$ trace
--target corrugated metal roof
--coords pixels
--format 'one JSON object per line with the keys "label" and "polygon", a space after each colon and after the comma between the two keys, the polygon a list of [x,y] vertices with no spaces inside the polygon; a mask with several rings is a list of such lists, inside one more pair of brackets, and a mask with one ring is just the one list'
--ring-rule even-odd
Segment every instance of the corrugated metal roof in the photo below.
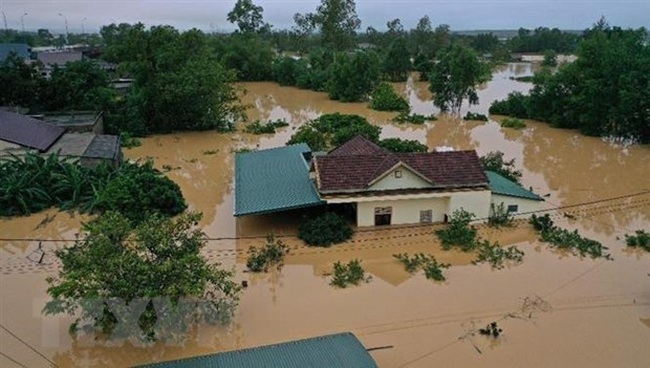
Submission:
{"label": "corrugated metal roof", "polygon": [[78,51],[56,51],[54,52],[39,52],[36,58],[40,61],[45,65],[53,65],[63,66],[69,62],[73,62],[82,60],[83,56],[82,52]]}
{"label": "corrugated metal roof", "polygon": [[536,194],[524,188],[518,184],[509,180],[495,172],[490,171],[486,171],[486,174],[489,180],[489,183],[492,193],[502,195],[522,198],[534,200],[543,201],[543,198]]}
{"label": "corrugated metal roof", "polygon": [[0,140],[6,141],[42,151],[45,151],[61,137],[65,131],[63,128],[20,114],[4,111],[0,111]]}
{"label": "corrugated metal roof", "polygon": [[118,157],[120,146],[119,137],[114,135],[96,135],[83,154],[82,157],[93,158],[110,159],[112,160]]}
{"label": "corrugated metal roof", "polygon": [[376,368],[377,365],[361,343],[353,334],[348,332],[265,346],[191,358],[148,365],[141,367],[162,368],[182,368],[186,367],[201,368],[255,368],[259,367],[296,368],[330,368],[337,367]]}
{"label": "corrugated metal roof", "polygon": [[237,154],[235,160],[235,216],[269,213],[292,209],[319,205],[324,203],[320,198],[313,183],[309,177],[309,167],[302,154],[310,153],[310,149],[305,143],[301,144],[258,151],[254,152]]}
{"label": "corrugated metal roof", "polygon": [[28,59],[30,56],[29,47],[27,44],[9,43],[0,43],[0,63],[4,62],[7,58],[11,52],[15,52],[20,58],[24,59]]}

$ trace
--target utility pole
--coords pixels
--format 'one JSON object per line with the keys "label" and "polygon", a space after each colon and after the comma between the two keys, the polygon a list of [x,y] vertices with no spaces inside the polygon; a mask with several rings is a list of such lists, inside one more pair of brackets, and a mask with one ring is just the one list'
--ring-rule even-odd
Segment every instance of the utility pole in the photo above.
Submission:
{"label": "utility pole", "polygon": [[21,21],[22,33],[25,34],[24,17],[28,15],[28,14],[26,11],[21,17]]}
{"label": "utility pole", "polygon": [[60,13],[59,12],[59,16],[63,17],[64,18],[65,26],[65,37],[66,45],[68,42],[68,38],[69,34],[68,29],[68,23],[67,18],[64,14]]}
{"label": "utility pole", "polygon": [[85,35],[85,22],[87,18],[85,16],[82,20],[82,35]]}
{"label": "utility pole", "polygon": [[2,11],[2,13],[4,21],[5,35],[9,36],[8,35],[8,31],[6,15],[4,11]]}

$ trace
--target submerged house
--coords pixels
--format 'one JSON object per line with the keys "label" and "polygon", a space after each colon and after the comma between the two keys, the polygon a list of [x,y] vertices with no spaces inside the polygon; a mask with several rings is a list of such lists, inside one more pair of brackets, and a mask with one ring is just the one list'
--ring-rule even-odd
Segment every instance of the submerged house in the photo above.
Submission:
{"label": "submerged house", "polygon": [[42,155],[48,155],[57,153],[61,156],[77,160],[82,166],[91,167],[103,162],[107,162],[114,167],[119,166],[122,160],[120,137],[112,135],[96,134],[90,132],[82,133],[69,132],[63,127],[21,114],[0,110],[0,157],[14,155],[21,156],[28,152],[36,152]]}
{"label": "submerged house", "polygon": [[325,204],[350,206],[355,212],[357,226],[371,226],[445,222],[455,210],[463,209],[474,214],[477,219],[487,219],[493,206],[502,205],[513,214],[539,209],[542,198],[495,173],[484,171],[475,151],[463,151],[412,153],[396,153],[383,149],[362,136],[358,136],[325,154],[312,154],[305,144],[237,155],[235,171],[235,216],[276,212],[291,209]]}

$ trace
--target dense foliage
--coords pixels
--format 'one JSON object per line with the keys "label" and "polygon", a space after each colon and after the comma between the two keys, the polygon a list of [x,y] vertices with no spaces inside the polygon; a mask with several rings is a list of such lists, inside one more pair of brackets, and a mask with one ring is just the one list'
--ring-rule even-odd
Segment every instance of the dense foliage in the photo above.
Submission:
{"label": "dense foliage", "polygon": [[398,94],[390,84],[382,82],[375,89],[371,97],[370,108],[380,111],[408,111],[410,107],[409,104],[405,98]]}
{"label": "dense foliage", "polygon": [[357,115],[347,115],[335,113],[333,114],[326,114],[319,117],[300,127],[287,144],[307,143],[313,151],[320,151],[337,146],[347,141],[357,135],[361,135],[373,142],[378,142],[381,128],[370,124],[364,117]]}
{"label": "dense foliage", "polygon": [[188,212],[173,220],[157,215],[151,216],[135,228],[131,227],[128,219],[116,212],[108,212],[83,226],[84,236],[71,245],[57,250],[56,255],[61,261],[61,268],[57,276],[48,278],[48,293],[52,298],[43,309],[46,314],[72,313],[78,317],[70,328],[75,331],[90,327],[108,336],[150,339],[163,339],[185,331],[191,323],[226,322],[230,320],[238,303],[239,287],[232,279],[233,273],[208,264],[200,253],[206,242],[206,235],[195,227],[202,215]]}
{"label": "dense foliage", "polygon": [[339,53],[335,55],[334,61],[329,69],[329,78],[326,85],[326,89],[329,95],[330,99],[345,102],[356,102],[366,100],[379,83],[381,75],[379,58],[377,54],[371,51],[362,51],[351,54],[345,53]]}
{"label": "dense foliage", "polygon": [[298,237],[311,246],[328,247],[332,245],[344,242],[352,237],[353,231],[346,219],[332,212],[327,212],[319,216],[307,219],[300,225]]}
{"label": "dense foliage", "polygon": [[380,141],[378,143],[379,146],[393,152],[411,153],[412,152],[428,152],[428,146],[419,142],[416,140],[409,140],[397,138],[388,138]]}
{"label": "dense foliage", "polygon": [[289,248],[280,240],[276,240],[274,236],[271,234],[267,236],[266,243],[261,247],[253,246],[247,250],[248,255],[246,263],[246,267],[252,272],[268,272],[269,268],[273,266],[280,268],[285,257],[289,252]]}
{"label": "dense foliage", "polygon": [[356,5],[354,0],[321,0],[321,4],[317,7],[316,12],[304,14],[295,13],[294,20],[298,29],[305,34],[311,33],[314,29],[318,30],[323,47],[335,50],[347,50],[351,48],[355,45],[355,32],[360,26],[361,22],[356,13]]}
{"label": "dense foliage", "polygon": [[338,261],[333,264],[333,276],[330,282],[331,285],[341,288],[345,288],[351,285],[357,285],[363,282],[368,282],[371,280],[371,276],[366,276],[364,269],[362,268],[361,261],[357,259],[355,259],[345,264]]}
{"label": "dense foliage", "polygon": [[488,153],[484,156],[479,157],[481,164],[485,170],[495,172],[509,180],[519,184],[522,175],[521,171],[515,168],[515,161],[516,160],[512,159],[506,162],[503,157],[504,156],[503,152],[499,151],[493,151]]}
{"label": "dense foliage", "polygon": [[564,32],[556,28],[550,29],[546,27],[539,27],[532,31],[524,28],[520,28],[517,35],[508,41],[510,47],[513,52],[528,53],[541,53],[547,50],[554,50],[561,53],[571,53],[575,51],[578,43],[579,36],[574,33]]}
{"label": "dense foliage", "polygon": [[522,118],[530,118],[545,121],[556,127],[578,129],[586,135],[623,137],[644,143],[650,142],[650,56],[650,45],[646,44],[646,30],[625,30],[600,23],[586,33],[580,45],[576,62],[561,65],[556,74],[544,68],[534,78],[534,87],[529,96],[512,94],[504,101],[497,102],[490,108],[491,113],[504,114]]}
{"label": "dense foliage", "polygon": [[140,222],[150,214],[157,213],[167,216],[173,216],[185,210],[186,205],[179,186],[152,167],[151,161],[143,164],[124,162],[117,170],[104,163],[91,169],[83,167],[68,159],[62,159],[56,154],[45,157],[31,153],[21,157],[15,157],[0,160],[0,215],[5,216],[27,215],[54,206],[67,210],[75,209],[86,212],[118,211],[135,223]]}
{"label": "dense foliage", "polygon": [[412,65],[406,39],[402,37],[398,37],[392,42],[385,55],[383,61],[382,70],[387,79],[394,82],[402,82],[406,81],[410,73],[413,69],[413,65]]}
{"label": "dense foliage", "polygon": [[522,120],[518,118],[506,117],[501,121],[500,125],[505,128],[522,129],[526,127],[526,123]]}
{"label": "dense foliage", "polygon": [[434,105],[440,108],[442,112],[450,112],[456,115],[460,115],[460,109],[464,100],[467,99],[470,105],[474,104],[478,104],[478,96],[476,92],[476,86],[489,80],[490,74],[490,68],[485,64],[480,61],[475,52],[471,49],[458,44],[454,44],[443,50],[438,62],[434,66],[429,76],[429,89],[434,95]]}
{"label": "dense foliage", "polygon": [[101,33],[106,43],[106,52],[104,56],[108,61],[119,62],[121,70],[135,78],[135,82],[125,98],[125,110],[123,119],[114,130],[120,131],[125,130],[140,134],[181,130],[231,129],[236,121],[242,117],[243,109],[239,102],[236,89],[232,84],[236,76],[234,72],[225,68],[220,62],[213,57],[213,49],[208,43],[208,39],[202,32],[195,29],[180,33],[171,26],[154,26],[147,30],[143,24],[139,23],[134,25],[124,24],[117,25],[113,24],[102,28]]}
{"label": "dense foliage", "polygon": [[263,124],[260,120],[256,120],[245,127],[244,131],[248,133],[257,134],[255,135],[264,134],[270,134],[275,133],[277,128],[285,127],[289,125],[284,119],[278,119],[274,121],[269,121]]}
{"label": "dense foliage", "polygon": [[420,114],[414,113],[409,113],[402,111],[392,120],[398,123],[402,124],[406,123],[420,125],[424,124],[428,121],[434,121],[438,119],[435,115],[425,116]]}
{"label": "dense foliage", "polygon": [[468,111],[464,117],[463,116],[463,120],[480,121],[488,121],[488,117],[485,115],[479,113],[475,113],[471,112]]}
{"label": "dense foliage", "polygon": [[540,237],[540,241],[548,243],[552,247],[558,249],[567,251],[573,254],[580,255],[581,257],[588,256],[592,258],[604,258],[610,260],[612,259],[611,255],[606,252],[607,248],[597,241],[580,236],[577,230],[571,231],[557,227],[550,218],[549,213],[542,216],[537,216],[533,214],[530,219],[530,222],[539,233]]}

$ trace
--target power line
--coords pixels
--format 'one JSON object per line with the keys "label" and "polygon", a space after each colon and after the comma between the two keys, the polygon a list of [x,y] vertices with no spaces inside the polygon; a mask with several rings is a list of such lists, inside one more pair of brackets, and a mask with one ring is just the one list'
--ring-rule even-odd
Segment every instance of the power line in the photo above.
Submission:
{"label": "power line", "polygon": [[[634,193],[613,197],[574,204],[549,208],[545,209],[517,213],[517,216],[528,215],[565,210],[572,208],[580,207],[634,197],[650,194],[650,190],[646,191]],[[33,238],[0,238],[0,241],[7,242],[13,241],[32,242],[66,242],[80,240],[84,240],[79,238],[72,239],[68,238],[55,239]],[[401,230],[416,228],[422,228],[423,224],[414,224],[412,225],[404,225],[397,228],[390,227],[382,228],[373,228],[357,229],[357,233],[377,232]],[[266,239],[269,235],[261,235],[257,236],[221,237],[207,237],[203,240],[210,241],[247,240]],[[297,234],[286,234],[284,235],[274,235],[275,238],[297,238]],[[483,218],[479,218],[472,220],[475,222],[489,220],[488,216]],[[629,204],[642,203],[650,203],[650,200],[644,200],[642,201],[629,203]],[[623,206],[628,205],[628,203],[624,203],[616,206]]]}
{"label": "power line", "polygon": [[4,356],[6,358],[17,365],[24,368],[27,368],[27,366],[19,362],[13,358],[6,354],[2,352],[0,352],[0,355]]}
{"label": "power line", "polygon": [[35,348],[33,346],[26,342],[15,334],[10,330],[4,326],[5,325],[0,324],[0,328],[1,328],[30,349],[44,359],[49,362],[52,366],[57,367],[58,367],[58,365],[41,353]]}

